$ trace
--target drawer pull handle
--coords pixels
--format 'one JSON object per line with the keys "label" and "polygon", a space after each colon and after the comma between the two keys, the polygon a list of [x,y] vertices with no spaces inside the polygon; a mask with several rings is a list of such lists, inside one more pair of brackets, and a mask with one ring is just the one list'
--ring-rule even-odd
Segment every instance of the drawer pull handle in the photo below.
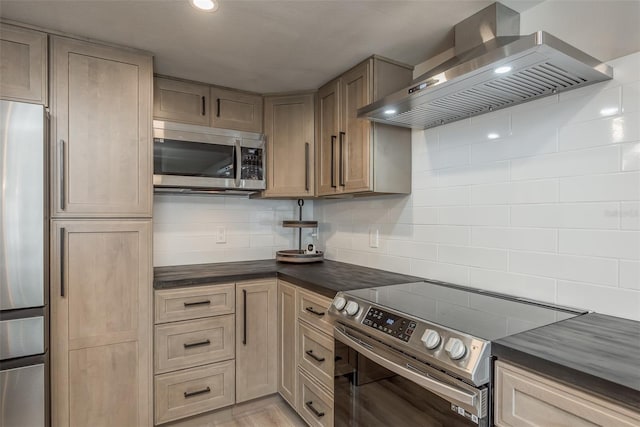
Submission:
{"label": "drawer pull handle", "polygon": [[206,387],[206,389],[203,389],[191,392],[184,392],[184,397],[187,398],[203,394],[210,393],[211,391],[210,387]]}
{"label": "drawer pull handle", "polygon": [[308,350],[304,352],[318,362],[324,362],[325,360],[325,358],[323,357],[319,357],[314,354],[313,355],[313,350]]}
{"label": "drawer pull handle", "polygon": [[313,402],[312,401],[308,401],[304,404],[315,414],[316,417],[320,418],[324,416],[326,414],[323,412],[319,411],[313,406]]}
{"label": "drawer pull handle", "polygon": [[203,305],[210,305],[211,303],[211,301],[210,300],[206,300],[204,301],[188,302],[184,302],[184,306],[187,307]]}
{"label": "drawer pull handle", "polygon": [[313,309],[313,307],[309,306],[311,307],[306,307],[305,310],[317,316],[321,317],[325,315],[325,313],[324,312],[320,312]]}
{"label": "drawer pull handle", "polygon": [[183,345],[185,349],[190,348],[202,346],[210,345],[211,342],[208,338],[207,340],[198,342],[190,343],[184,343]]}

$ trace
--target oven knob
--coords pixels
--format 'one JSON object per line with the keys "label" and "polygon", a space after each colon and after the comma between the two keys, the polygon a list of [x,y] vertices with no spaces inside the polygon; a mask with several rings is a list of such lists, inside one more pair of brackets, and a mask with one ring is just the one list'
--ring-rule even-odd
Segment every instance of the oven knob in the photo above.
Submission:
{"label": "oven knob", "polygon": [[354,316],[358,311],[359,307],[358,303],[354,301],[349,301],[346,305],[345,309],[347,314],[350,316]]}
{"label": "oven knob", "polygon": [[449,352],[449,357],[454,360],[460,359],[465,355],[467,350],[465,345],[460,339],[456,338],[450,338],[447,342],[445,347],[445,351]]}
{"label": "oven knob", "polygon": [[346,304],[346,300],[344,297],[340,296],[336,297],[333,303],[334,306],[338,311],[343,310]]}
{"label": "oven knob", "polygon": [[427,329],[424,333],[421,339],[427,349],[432,349],[436,348],[440,344],[441,338],[438,332],[434,330]]}

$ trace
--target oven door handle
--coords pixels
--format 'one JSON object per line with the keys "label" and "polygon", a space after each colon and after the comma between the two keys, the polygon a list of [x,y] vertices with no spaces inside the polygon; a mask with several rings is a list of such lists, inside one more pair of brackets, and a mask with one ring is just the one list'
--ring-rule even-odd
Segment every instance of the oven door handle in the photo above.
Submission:
{"label": "oven door handle", "polygon": [[336,328],[334,330],[334,338],[355,350],[372,361],[389,370],[454,403],[459,403],[476,408],[477,402],[477,395],[451,385],[442,382],[427,376],[411,365],[403,366],[388,360],[372,351],[373,347],[353,338]]}

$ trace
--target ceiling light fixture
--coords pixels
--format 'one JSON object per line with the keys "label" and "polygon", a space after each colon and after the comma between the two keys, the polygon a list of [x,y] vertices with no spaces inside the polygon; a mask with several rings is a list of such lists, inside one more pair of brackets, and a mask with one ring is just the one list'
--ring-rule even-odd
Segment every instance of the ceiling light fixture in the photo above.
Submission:
{"label": "ceiling light fixture", "polygon": [[493,71],[498,74],[502,74],[507,73],[512,70],[512,67],[510,66],[500,66]]}
{"label": "ceiling light fixture", "polygon": [[192,6],[199,10],[209,12],[213,12],[217,10],[218,8],[218,2],[215,0],[189,0]]}
{"label": "ceiling light fixture", "polygon": [[396,110],[394,109],[388,109],[384,111],[384,114],[387,115],[392,115],[396,113]]}

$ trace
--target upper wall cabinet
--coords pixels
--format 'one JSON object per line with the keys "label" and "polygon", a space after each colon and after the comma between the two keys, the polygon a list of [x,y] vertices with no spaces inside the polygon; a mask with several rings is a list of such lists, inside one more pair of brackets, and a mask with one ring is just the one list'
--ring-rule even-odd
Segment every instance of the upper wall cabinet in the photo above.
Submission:
{"label": "upper wall cabinet", "polygon": [[154,80],[154,118],[164,120],[208,126],[210,121],[209,85],[186,82],[166,78],[156,77]]}
{"label": "upper wall cabinet", "polygon": [[308,94],[277,96],[265,96],[264,128],[267,141],[267,189],[264,194],[267,197],[310,197],[314,195],[314,94]]}
{"label": "upper wall cabinet", "polygon": [[263,101],[261,96],[215,87],[211,87],[211,103],[212,107],[211,122],[211,127],[240,130],[250,132],[262,133],[262,107]]}
{"label": "upper wall cabinet", "polygon": [[47,34],[40,32],[5,24],[0,24],[0,98],[5,99],[47,105]]}
{"label": "upper wall cabinet", "polygon": [[412,68],[374,55],[319,89],[318,97],[317,156],[317,196],[328,196],[346,194],[386,194],[397,193],[406,194],[411,192],[411,130],[374,123],[356,117],[358,109],[384,96],[409,84],[412,77]]}
{"label": "upper wall cabinet", "polygon": [[54,217],[147,217],[151,215],[152,197],[151,134],[152,57],[134,52],[62,37],[52,37],[52,188],[52,209]]}

